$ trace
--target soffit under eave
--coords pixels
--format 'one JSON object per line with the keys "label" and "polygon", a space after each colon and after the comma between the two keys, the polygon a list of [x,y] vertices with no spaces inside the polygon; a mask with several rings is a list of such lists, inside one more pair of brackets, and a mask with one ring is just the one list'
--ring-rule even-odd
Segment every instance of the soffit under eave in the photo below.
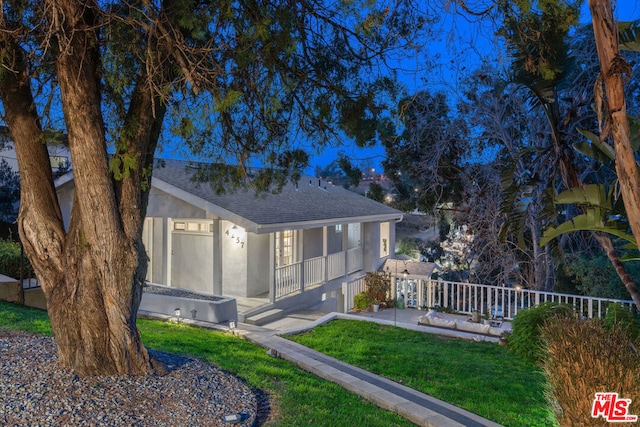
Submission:
{"label": "soffit under eave", "polygon": [[259,224],[257,234],[266,234],[274,232],[292,230],[298,230],[311,229],[332,226],[343,224],[362,223],[397,221],[402,219],[402,215],[392,214],[388,214],[386,215],[381,215],[361,217],[341,218],[333,218],[325,220],[320,220],[293,222],[272,224]]}

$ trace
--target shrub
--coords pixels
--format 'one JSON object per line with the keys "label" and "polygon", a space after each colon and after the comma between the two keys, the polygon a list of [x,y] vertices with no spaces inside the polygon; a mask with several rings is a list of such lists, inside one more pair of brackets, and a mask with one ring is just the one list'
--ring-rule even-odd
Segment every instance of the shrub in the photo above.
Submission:
{"label": "shrub", "polygon": [[402,239],[397,247],[396,252],[400,254],[404,254],[411,257],[415,257],[416,254],[420,254],[425,248],[425,245],[422,239],[413,237],[408,237]]}
{"label": "shrub", "polygon": [[370,301],[377,300],[378,302],[387,301],[390,290],[390,278],[382,272],[368,272],[364,278],[366,289],[366,293]]}
{"label": "shrub", "polygon": [[512,331],[508,341],[508,348],[514,354],[532,363],[536,363],[540,361],[542,354],[542,339],[540,329],[544,322],[555,317],[571,317],[575,315],[572,307],[554,302],[546,302],[537,306],[526,309],[517,314],[512,323]]}
{"label": "shrub", "polygon": [[583,320],[573,317],[549,321],[540,328],[545,343],[543,369],[548,388],[546,398],[554,412],[558,424],[562,426],[606,426],[611,425],[603,418],[592,419],[591,413],[595,392],[617,392],[621,398],[631,399],[628,414],[640,414],[640,389],[637,384],[640,379],[640,357],[630,337],[623,326],[615,323],[608,327],[598,319]]}
{"label": "shrub", "polygon": [[607,307],[607,313],[604,322],[605,329],[611,329],[616,323],[630,334],[631,339],[636,340],[640,335],[640,325],[637,316],[628,308],[618,303],[612,304]]}
{"label": "shrub", "polygon": [[[573,276],[573,282],[578,293],[595,297],[618,299],[628,299],[629,295],[625,287],[622,286],[615,269],[607,256],[591,256],[583,255],[570,258],[565,266],[566,272]],[[640,266],[636,263],[625,263],[625,270],[633,277],[638,277],[640,272]]]}
{"label": "shrub", "polygon": [[369,297],[366,292],[362,292],[354,296],[354,306],[358,309],[362,310],[366,310],[370,305],[371,301]]}
{"label": "shrub", "polygon": [[[20,244],[16,242],[1,240],[0,238],[0,274],[2,274],[16,279],[20,279],[20,259],[21,257]],[[23,261],[23,273],[25,278],[30,277],[35,277],[33,270],[25,254]]]}

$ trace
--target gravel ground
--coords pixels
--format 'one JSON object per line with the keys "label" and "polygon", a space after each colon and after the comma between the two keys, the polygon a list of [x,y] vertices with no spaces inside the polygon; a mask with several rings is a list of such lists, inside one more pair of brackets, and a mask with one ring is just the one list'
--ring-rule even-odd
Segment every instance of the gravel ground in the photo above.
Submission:
{"label": "gravel ground", "polygon": [[[81,378],[58,365],[54,338],[0,331],[0,425],[5,426],[165,426],[255,426],[259,402],[252,390],[236,378],[203,361],[160,352],[149,352],[168,366],[169,373],[163,376],[155,375],[137,377],[117,376]],[[225,420],[225,415],[242,414],[242,421],[233,423]]]}

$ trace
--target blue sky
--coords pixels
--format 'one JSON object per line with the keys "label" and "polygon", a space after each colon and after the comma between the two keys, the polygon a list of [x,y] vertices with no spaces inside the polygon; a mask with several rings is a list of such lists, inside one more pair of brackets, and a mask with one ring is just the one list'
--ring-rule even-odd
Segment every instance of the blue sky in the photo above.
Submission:
{"label": "blue sky", "polygon": [[[439,38],[428,41],[420,52],[416,52],[396,62],[395,67],[399,80],[405,85],[408,95],[423,90],[446,92],[455,105],[455,98],[460,91],[459,85],[464,79],[466,75],[476,69],[483,60],[500,65],[507,66],[507,60],[502,40],[494,35],[496,27],[489,20],[469,17],[456,13],[443,10],[435,32]],[[360,149],[351,144],[346,144],[339,147],[328,147],[319,154],[312,155],[306,173],[313,175],[316,166],[324,167],[337,158],[340,151],[348,155],[357,166],[376,169],[376,173],[383,171],[380,165],[384,157],[384,151],[380,146],[368,149]],[[630,21],[640,19],[640,4],[634,0],[618,0],[614,13],[619,21]],[[192,157],[180,149],[174,150],[168,147],[167,151],[155,153],[159,157]],[[581,23],[590,23],[591,19],[586,0],[584,0]]]}
{"label": "blue sky", "polygon": [[[467,73],[477,68],[482,60],[505,65],[507,60],[501,40],[494,36],[494,26],[486,20],[476,20],[458,14],[443,12],[439,26],[440,39],[429,43],[425,51],[412,57],[407,57],[403,62],[398,64],[398,75],[410,94],[420,90],[445,91],[456,96],[458,85],[464,78]],[[323,153],[312,157],[308,173],[312,173],[316,165],[325,166],[337,157],[338,153],[343,151],[356,162],[361,162],[381,172],[380,163],[384,156],[384,150],[380,147],[364,150],[350,145],[325,149]],[[633,0],[614,0],[614,14],[619,21],[632,21],[640,19],[640,2]],[[587,1],[585,0],[582,10],[580,22],[585,23],[591,22]],[[424,55],[432,59],[433,66],[425,70],[423,66],[426,62]]]}

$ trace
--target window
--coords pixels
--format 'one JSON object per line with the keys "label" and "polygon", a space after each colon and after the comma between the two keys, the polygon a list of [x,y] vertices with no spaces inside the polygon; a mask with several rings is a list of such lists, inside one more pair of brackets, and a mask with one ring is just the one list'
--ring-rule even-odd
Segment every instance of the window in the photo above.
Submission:
{"label": "window", "polygon": [[184,221],[174,221],[173,226],[173,230],[182,232],[201,233],[213,233],[213,223],[210,221]]}
{"label": "window", "polygon": [[64,156],[50,156],[50,164],[52,168],[57,169],[66,169],[70,166],[69,165],[68,157]]}
{"label": "window", "polygon": [[337,233],[341,233],[342,231],[342,224],[337,224],[335,227],[335,232]]}
{"label": "window", "polygon": [[390,226],[388,222],[380,223],[380,258],[390,255]]}

